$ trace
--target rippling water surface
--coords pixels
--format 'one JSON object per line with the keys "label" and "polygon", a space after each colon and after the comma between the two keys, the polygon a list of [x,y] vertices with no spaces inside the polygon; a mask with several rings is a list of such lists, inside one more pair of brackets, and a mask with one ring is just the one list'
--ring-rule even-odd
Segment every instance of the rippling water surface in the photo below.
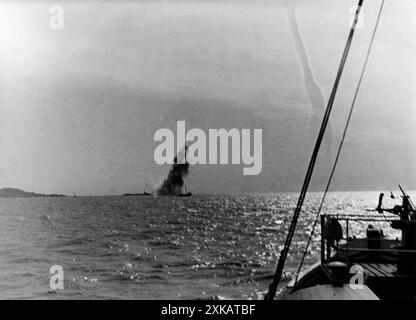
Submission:
{"label": "rippling water surface", "polygon": [[[225,195],[197,195],[187,198],[163,197],[89,197],[67,198],[26,198],[0,199],[0,298],[47,299],[205,299],[261,299],[272,278],[279,252],[282,248],[298,194],[281,194]],[[310,231],[321,194],[312,192],[306,201],[285,270],[285,278],[290,279],[296,269]],[[378,192],[362,192],[358,193],[330,193],[325,208],[325,212],[361,212],[367,208],[374,208],[377,203]],[[51,265],[61,265],[64,270],[64,290],[52,291],[49,287]],[[306,266],[318,260],[319,253],[319,242],[315,241],[310,249]],[[361,232],[361,226],[356,226],[357,232]]]}

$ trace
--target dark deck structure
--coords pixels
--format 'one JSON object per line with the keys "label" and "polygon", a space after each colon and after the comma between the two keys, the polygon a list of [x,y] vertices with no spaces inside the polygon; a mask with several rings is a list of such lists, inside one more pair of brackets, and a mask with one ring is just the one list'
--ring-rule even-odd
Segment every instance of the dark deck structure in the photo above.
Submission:
{"label": "dark deck structure", "polygon": [[[415,216],[411,210],[412,215],[408,216],[389,213],[385,214],[373,213],[364,213],[360,215],[341,215],[327,214],[321,216],[321,247],[321,260],[303,273],[299,275],[298,279],[290,282],[280,298],[285,299],[306,299],[310,300],[321,299],[353,300],[358,299],[416,299],[416,221]],[[336,242],[328,236],[328,231],[324,229],[329,220],[336,221],[346,234]],[[382,229],[372,225],[379,225],[383,224],[402,232],[401,238],[390,239],[385,237]],[[366,229],[366,237],[358,238],[350,234],[350,223],[358,224]]]}

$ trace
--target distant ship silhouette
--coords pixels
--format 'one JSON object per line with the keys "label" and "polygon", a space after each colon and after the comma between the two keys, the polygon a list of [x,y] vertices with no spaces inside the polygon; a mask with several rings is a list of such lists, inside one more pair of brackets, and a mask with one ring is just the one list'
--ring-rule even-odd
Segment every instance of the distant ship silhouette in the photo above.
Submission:
{"label": "distant ship silhouette", "polygon": [[187,188],[187,186],[185,186],[185,193],[181,193],[176,196],[179,197],[187,197],[192,196],[192,192],[189,192]]}
{"label": "distant ship silhouette", "polygon": [[148,183],[145,184],[145,188],[143,192],[144,193],[127,193],[122,195],[125,196],[150,196],[153,194],[150,192],[146,191],[146,188],[150,186],[149,185]]}

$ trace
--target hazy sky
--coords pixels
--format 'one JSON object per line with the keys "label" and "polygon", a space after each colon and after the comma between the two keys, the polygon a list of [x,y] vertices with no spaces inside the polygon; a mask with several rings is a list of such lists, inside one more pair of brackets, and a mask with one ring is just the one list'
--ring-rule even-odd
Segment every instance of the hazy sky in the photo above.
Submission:
{"label": "hazy sky", "polygon": [[[325,106],[320,107],[318,92],[327,101],[349,29],[356,0],[283,1],[108,1],[0,2],[0,187],[16,187],[32,191],[49,193],[106,194],[142,191],[146,178],[156,185],[162,181],[169,168],[155,165],[153,134],[159,128],[175,128],[177,120],[186,120],[188,128],[263,128],[263,170],[260,176],[242,177],[242,165],[192,166],[188,182],[193,192],[299,191]],[[387,1],[379,29],[334,183],[335,189],[392,189],[400,182],[410,188],[416,188],[416,105],[416,63],[415,58],[416,4],[413,0]],[[357,31],[335,103],[331,126],[333,150],[339,140],[369,42],[380,2],[373,0],[365,4],[363,29]],[[49,29],[49,9],[52,4],[61,4],[64,10],[64,31]],[[328,173],[329,158],[324,151],[313,185],[313,189],[322,189]],[[306,56],[299,52],[296,31],[306,51]],[[314,78],[309,80],[304,68],[305,58]],[[295,21],[290,17],[295,2]]]}

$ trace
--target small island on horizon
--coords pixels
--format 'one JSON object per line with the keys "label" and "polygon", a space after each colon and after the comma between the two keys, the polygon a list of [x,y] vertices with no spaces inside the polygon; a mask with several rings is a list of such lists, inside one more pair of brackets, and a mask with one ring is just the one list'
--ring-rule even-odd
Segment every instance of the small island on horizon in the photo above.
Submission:
{"label": "small island on horizon", "polygon": [[1,189],[0,190],[0,198],[18,198],[39,197],[67,197],[66,195],[60,194],[41,194],[32,192],[28,192],[20,189],[14,188],[3,188]]}

